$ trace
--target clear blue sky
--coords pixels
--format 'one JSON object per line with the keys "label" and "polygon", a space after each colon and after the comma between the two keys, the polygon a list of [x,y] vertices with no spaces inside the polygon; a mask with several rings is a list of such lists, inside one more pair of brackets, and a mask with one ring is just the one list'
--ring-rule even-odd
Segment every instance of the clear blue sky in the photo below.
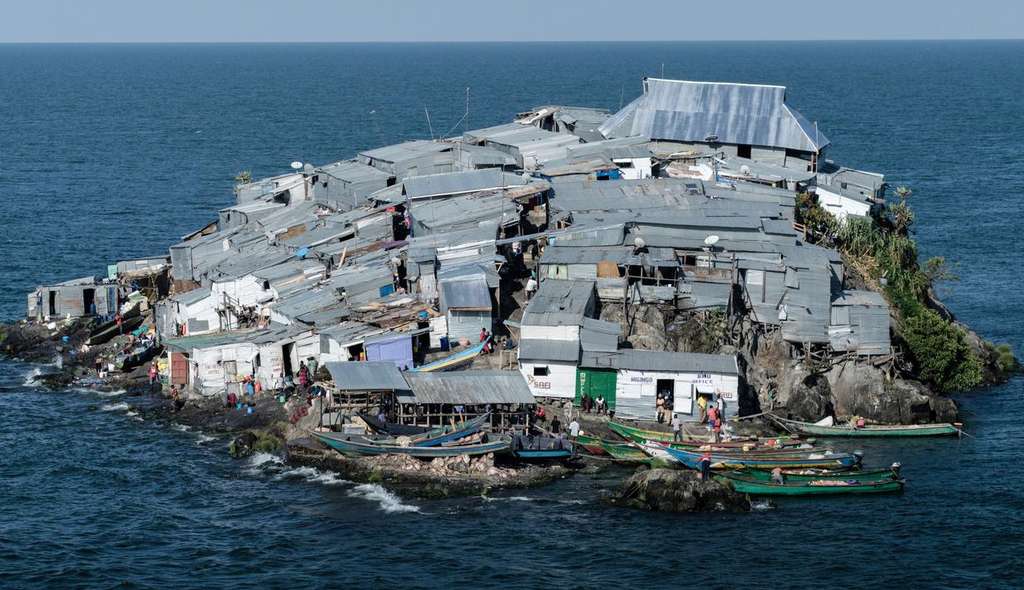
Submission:
{"label": "clear blue sky", "polygon": [[760,0],[695,1],[691,0],[509,0],[502,2],[463,0],[335,0],[0,0],[0,42],[158,42],[435,41],[714,40],[819,39],[963,39],[1024,37],[1024,0],[945,0],[919,1],[889,0]]}

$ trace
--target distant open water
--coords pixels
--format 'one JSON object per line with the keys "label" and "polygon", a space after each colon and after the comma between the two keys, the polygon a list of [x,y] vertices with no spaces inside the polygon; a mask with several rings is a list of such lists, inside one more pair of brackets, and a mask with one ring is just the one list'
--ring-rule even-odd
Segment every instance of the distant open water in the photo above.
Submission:
{"label": "distant open water", "polygon": [[[231,178],[247,168],[257,177],[283,172],[292,159],[320,163],[352,156],[358,150],[430,135],[422,109],[429,108],[435,134],[449,130],[463,112],[466,86],[471,90],[470,128],[506,122],[516,113],[541,103],[616,107],[638,95],[643,74],[677,78],[785,84],[789,101],[834,141],[831,156],[845,164],[881,172],[913,188],[922,255],[944,255],[959,265],[960,282],[942,289],[952,309],[987,338],[1020,346],[1024,328],[1018,272],[1022,252],[1020,202],[1024,189],[1024,100],[1024,42],[735,43],[218,46],[0,46],[0,318],[23,316],[26,294],[35,284],[102,272],[109,261],[158,254],[232,201]],[[1019,588],[1024,578],[1024,480],[1019,444],[1024,439],[1022,381],[960,397],[972,439],[857,443],[873,466],[901,460],[909,483],[905,495],[780,501],[777,508],[741,515],[667,515],[606,508],[595,502],[600,490],[617,482],[608,475],[571,477],[547,487],[479,499],[405,501],[376,485],[356,485],[324,471],[289,468],[266,454],[235,462],[225,452],[227,440],[143,420],[129,411],[123,397],[79,391],[48,393],[26,385],[34,366],[0,360],[0,586],[16,588],[89,587],[163,588],[308,587],[422,588],[473,587],[857,587]]]}

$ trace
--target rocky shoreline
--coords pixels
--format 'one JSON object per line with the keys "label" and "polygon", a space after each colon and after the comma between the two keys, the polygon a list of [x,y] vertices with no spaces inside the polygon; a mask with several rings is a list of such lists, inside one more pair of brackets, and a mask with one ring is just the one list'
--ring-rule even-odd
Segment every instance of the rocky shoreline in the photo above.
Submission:
{"label": "rocky shoreline", "polygon": [[[587,457],[570,464],[543,465],[510,465],[490,455],[476,458],[458,457],[425,461],[402,456],[347,458],[311,439],[308,433],[317,426],[318,407],[307,407],[305,398],[293,398],[283,404],[268,393],[258,397],[251,411],[225,407],[220,400],[194,396],[177,405],[159,385],[149,385],[143,366],[129,373],[108,374],[102,380],[91,370],[96,359],[110,359],[123,344],[118,338],[101,346],[86,347],[90,322],[73,320],[50,326],[26,322],[0,326],[0,350],[6,356],[27,362],[48,363],[54,368],[37,375],[34,382],[55,391],[80,386],[101,391],[125,391],[125,402],[145,419],[183,425],[197,432],[231,437],[229,452],[237,459],[261,452],[277,453],[289,466],[328,470],[356,483],[382,484],[404,496],[420,498],[484,495],[496,490],[543,486],[581,470],[603,470],[611,463]],[[734,328],[729,341],[710,331],[700,333],[674,325],[653,310],[647,317],[635,319],[634,334],[657,334],[666,346],[692,348],[695,337],[715,352],[736,353],[749,388],[761,408],[783,407],[791,418],[815,421],[824,415],[859,416],[881,423],[952,422],[958,418],[955,401],[932,392],[926,385],[873,365],[849,359],[811,372],[803,359],[792,358],[790,346],[777,336],[758,334],[748,322]],[[651,510],[686,511],[741,511],[750,509],[750,500],[713,481],[701,482],[691,473],[642,467],[605,500],[611,505]],[[765,419],[733,423],[738,435],[776,434],[777,426]],[[598,436],[611,436],[606,419],[585,414],[581,417],[585,431]],[[1006,374],[989,370],[989,384],[1001,381]]]}

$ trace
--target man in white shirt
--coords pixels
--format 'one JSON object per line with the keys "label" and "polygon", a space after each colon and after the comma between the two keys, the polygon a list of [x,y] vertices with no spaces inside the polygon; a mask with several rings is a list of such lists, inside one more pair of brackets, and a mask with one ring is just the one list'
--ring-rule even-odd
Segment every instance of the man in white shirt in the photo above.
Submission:
{"label": "man in white shirt", "polygon": [[580,426],[579,422],[575,419],[573,419],[569,426],[569,430],[570,436],[574,439],[579,436],[580,430]]}

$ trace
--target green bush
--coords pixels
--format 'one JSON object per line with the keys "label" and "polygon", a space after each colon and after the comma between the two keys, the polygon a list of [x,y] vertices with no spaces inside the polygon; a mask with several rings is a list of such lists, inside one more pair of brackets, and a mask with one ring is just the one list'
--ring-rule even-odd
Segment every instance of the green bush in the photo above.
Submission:
{"label": "green bush", "polygon": [[964,331],[959,327],[945,320],[933,310],[922,309],[918,314],[905,318],[902,335],[918,370],[921,379],[932,384],[942,391],[948,392],[969,390],[981,384],[983,376],[981,362],[968,345]]}

